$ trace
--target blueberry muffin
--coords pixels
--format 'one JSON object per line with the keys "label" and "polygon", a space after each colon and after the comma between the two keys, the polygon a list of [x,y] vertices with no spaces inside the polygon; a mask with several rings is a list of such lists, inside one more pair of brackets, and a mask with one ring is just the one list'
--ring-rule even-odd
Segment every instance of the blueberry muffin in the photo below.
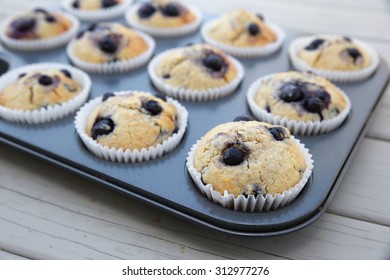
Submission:
{"label": "blueberry muffin", "polygon": [[11,19],[5,27],[4,31],[7,36],[12,39],[17,40],[29,40],[27,41],[45,39],[56,37],[68,31],[72,28],[72,21],[70,20],[60,12],[50,12],[41,8],[37,8],[32,11],[27,12],[16,16]]}
{"label": "blueberry muffin", "polygon": [[125,1],[122,0],[74,0],[71,5],[74,9],[78,9],[83,11],[90,11],[102,9],[111,8],[121,4]]}
{"label": "blueberry muffin", "polygon": [[92,24],[85,30],[80,32],[77,36],[71,43],[69,47],[68,53],[70,52],[72,60],[73,56],[84,62],[90,63],[99,64],[131,60],[147,52],[149,48],[148,44],[144,37],[137,32],[118,23],[100,23],[98,24]]}
{"label": "blueberry muffin", "polygon": [[86,134],[101,145],[124,150],[128,149],[132,151],[136,149],[140,151],[144,148],[154,147],[161,143],[177,132],[177,111],[174,105],[154,96],[139,92],[133,92],[123,95],[115,95],[111,93],[105,94],[102,98],[103,102],[98,105],[91,113],[88,117],[86,125]]}
{"label": "blueberry muffin", "polygon": [[177,28],[185,26],[190,24],[196,21],[198,16],[190,8],[183,4],[178,1],[172,0],[153,0],[142,2],[137,5],[132,10],[129,16],[131,19],[130,21],[138,24],[138,25],[156,28]]}
{"label": "blueberry muffin", "polygon": [[274,126],[263,122],[241,120],[241,121],[227,123],[219,125],[211,130],[200,140],[194,154],[193,165],[197,172],[201,173],[201,180],[204,185],[211,184],[214,190],[224,196],[225,190],[236,198],[241,195],[247,197],[252,194],[254,197],[281,194],[300,183],[307,168],[305,157],[298,146],[296,141],[292,138],[288,129],[281,126]]}
{"label": "blueberry muffin", "polygon": [[10,109],[15,109],[25,111],[29,111],[44,108],[58,104],[62,104],[72,99],[82,92],[82,87],[78,82],[73,79],[71,73],[65,69],[60,70],[56,69],[42,69],[20,74],[18,79],[0,91],[0,105]]}
{"label": "blueberry muffin", "polygon": [[342,93],[340,89],[326,79],[309,72],[305,73],[295,72],[291,71],[272,75],[264,79],[260,87],[255,94],[254,99],[256,105],[269,113],[292,120],[308,122],[309,121],[320,121],[329,120],[338,116],[341,112],[345,110],[347,106],[347,101],[346,96]]}
{"label": "blueberry muffin", "polygon": [[207,31],[207,36],[220,43],[237,47],[260,47],[271,43],[277,41],[277,35],[267,24],[264,20],[263,16],[243,10],[237,10],[222,16],[211,23]]}
{"label": "blueberry muffin", "polygon": [[197,44],[186,47],[175,49],[164,54],[159,61],[154,71],[158,78],[165,84],[178,89],[201,90],[222,87],[230,83],[237,78],[238,70],[232,59],[216,48],[202,44]]}
{"label": "blueberry muffin", "polygon": [[371,64],[371,57],[363,47],[358,44],[350,37],[334,36],[316,36],[302,48],[298,52],[298,57],[312,67],[319,69],[337,71],[355,71],[363,69],[367,67]]}

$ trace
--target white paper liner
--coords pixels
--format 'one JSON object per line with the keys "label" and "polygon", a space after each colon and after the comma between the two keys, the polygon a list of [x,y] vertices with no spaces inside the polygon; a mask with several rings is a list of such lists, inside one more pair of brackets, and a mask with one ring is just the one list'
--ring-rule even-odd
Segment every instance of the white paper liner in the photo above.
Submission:
{"label": "white paper liner", "polygon": [[177,87],[174,87],[165,83],[163,79],[157,76],[155,72],[156,67],[158,66],[163,57],[176,49],[172,49],[161,53],[152,59],[148,66],[148,73],[151,80],[155,87],[160,91],[173,98],[188,101],[209,101],[218,99],[226,96],[232,93],[237,88],[244,76],[244,69],[241,63],[237,60],[231,56],[227,56],[229,60],[231,60],[237,71],[237,77],[228,84],[221,87],[199,90],[195,90]]}
{"label": "white paper liner", "polygon": [[155,42],[153,38],[146,34],[140,31],[136,31],[145,41],[148,45],[148,49],[143,53],[131,59],[127,60],[105,63],[93,63],[84,61],[74,55],[72,52],[73,45],[76,39],[72,40],[68,45],[66,50],[69,58],[74,65],[86,71],[91,73],[106,74],[110,74],[121,73],[133,70],[138,68],[146,64],[149,60],[153,54],[155,49]]}
{"label": "white paper liner", "polygon": [[208,34],[211,27],[216,20],[214,20],[204,23],[201,29],[201,34],[204,41],[209,44],[219,48],[227,53],[236,57],[243,58],[264,57],[269,55],[277,51],[282,46],[285,39],[285,34],[284,30],[277,25],[271,22],[267,21],[266,23],[270,28],[276,35],[276,41],[263,46],[253,47],[237,47],[222,43],[210,37]]}
{"label": "white paper liner", "polygon": [[307,135],[316,135],[326,133],[331,131],[335,129],[340,126],[347,117],[351,109],[351,102],[348,96],[339,88],[338,88],[346,101],[346,105],[343,111],[340,112],[337,116],[333,118],[328,120],[318,121],[303,121],[289,120],[288,118],[279,116],[268,112],[264,109],[259,107],[256,103],[254,99],[263,82],[267,80],[278,73],[264,76],[253,82],[249,88],[247,94],[247,101],[250,108],[254,116],[258,119],[272,124],[285,126],[290,130],[292,134]]}
{"label": "white paper liner", "polygon": [[294,68],[300,71],[310,71],[316,74],[324,77],[334,82],[347,83],[355,82],[363,80],[371,76],[379,66],[380,60],[379,56],[376,50],[366,43],[356,39],[353,39],[353,43],[355,43],[364,49],[368,53],[372,60],[372,63],[367,67],[361,70],[353,71],[334,71],[315,68],[308,64],[306,62],[299,58],[298,53],[301,50],[306,46],[313,40],[320,37],[328,37],[333,35],[318,35],[314,36],[310,36],[302,37],[298,38],[291,42],[289,49],[289,54],[290,60]]}
{"label": "white paper liner", "polygon": [[15,69],[7,73],[0,77],[0,92],[6,87],[17,80],[20,74],[42,69],[67,69],[71,74],[73,79],[79,83],[82,87],[82,91],[73,98],[64,103],[48,106],[47,108],[43,108],[30,111],[11,109],[0,105],[0,118],[13,122],[29,124],[38,124],[53,121],[64,117],[74,112],[87,100],[91,86],[91,81],[88,75],[84,72],[71,66],[65,64],[49,63],[40,63],[26,66]]}
{"label": "white paper liner", "polygon": [[195,21],[183,26],[179,27],[174,27],[170,28],[168,27],[162,28],[152,27],[139,23],[134,17],[134,15],[138,10],[142,3],[136,3],[126,12],[125,17],[128,24],[133,27],[143,31],[155,37],[177,37],[192,33],[193,32],[198,29],[203,19],[201,11],[197,8],[191,5],[186,6],[196,17]]}
{"label": "white paper liner", "polygon": [[295,199],[302,190],[303,189],[312,173],[313,165],[312,155],[310,154],[308,149],[297,139],[291,136],[298,146],[299,150],[303,154],[305,161],[307,167],[299,183],[280,194],[274,196],[270,194],[266,194],[266,196],[258,195],[257,198],[253,195],[246,196],[240,195],[235,198],[233,194],[229,194],[226,190],[223,195],[219,192],[214,190],[212,184],[204,185],[201,178],[201,174],[195,168],[193,164],[195,156],[195,153],[201,139],[194,144],[188,154],[186,161],[186,165],[191,176],[197,188],[211,201],[224,207],[238,211],[251,212],[260,212],[278,209],[286,205]]}
{"label": "white paper liner", "polygon": [[6,29],[9,25],[11,21],[15,18],[15,15],[4,20],[0,28],[0,38],[3,44],[7,47],[14,50],[30,52],[46,50],[56,48],[66,44],[68,42],[75,36],[79,29],[80,25],[79,20],[72,15],[64,12],[60,12],[63,16],[70,20],[72,24],[71,28],[67,31],[57,36],[49,38],[33,40],[21,40],[11,38],[6,35]]}
{"label": "white paper liner", "polygon": [[[171,136],[161,144],[159,144],[155,147],[143,148],[140,151],[136,149],[132,151],[130,149],[122,150],[124,149],[111,148],[107,146],[103,146],[86,134],[85,130],[87,121],[90,114],[102,101],[102,97],[100,96],[86,103],[77,113],[75,119],[75,127],[78,134],[82,141],[90,152],[91,152],[98,157],[108,161],[117,162],[141,162],[155,159],[173,150],[180,142],[186,130],[188,117],[188,111],[178,102],[168,97],[167,101],[176,107],[178,114],[178,119],[177,119],[179,131]],[[114,92],[115,95],[128,94],[133,91],[126,91]],[[141,93],[148,94],[145,91]]]}
{"label": "white paper liner", "polygon": [[99,22],[116,18],[122,16],[125,12],[128,7],[132,2],[132,0],[124,0],[123,3],[107,8],[96,10],[84,10],[76,9],[72,7],[74,0],[62,0],[62,7],[66,10],[74,15],[78,18],[84,21],[94,22]]}

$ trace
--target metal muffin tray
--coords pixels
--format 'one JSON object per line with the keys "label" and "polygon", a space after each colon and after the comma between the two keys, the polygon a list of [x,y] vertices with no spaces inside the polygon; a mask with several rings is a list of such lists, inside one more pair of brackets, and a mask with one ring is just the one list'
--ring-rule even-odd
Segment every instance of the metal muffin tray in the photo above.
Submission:
{"label": "metal muffin tray", "polygon": [[[281,209],[259,213],[247,213],[226,209],[210,201],[198,191],[188,173],[185,164],[187,154],[193,144],[209,130],[219,124],[233,120],[237,115],[251,115],[246,102],[246,92],[250,84],[257,78],[267,74],[291,69],[287,52],[288,46],[291,40],[304,34],[287,30],[287,37],[282,49],[269,57],[256,59],[240,60],[245,68],[246,75],[240,87],[231,95],[222,99],[210,102],[181,102],[189,112],[189,122],[186,134],[176,149],[160,158],[152,161],[139,163],[113,163],[97,158],[83,146],[74,128],[74,114],[61,120],[39,125],[29,125],[15,124],[0,120],[0,141],[43,159],[53,164],[80,175],[109,188],[159,208],[174,215],[202,226],[230,234],[245,236],[270,236],[288,233],[303,228],[318,219],[328,206],[358,146],[359,140],[363,138],[368,121],[382,94],[389,78],[389,71],[382,59],[380,67],[372,77],[362,82],[338,85],[349,95],[352,102],[352,111],[344,123],[335,131],[324,135],[316,136],[297,137],[310,149],[314,160],[314,169],[313,174],[303,191],[292,203]],[[157,92],[150,83],[145,66],[133,72],[114,75],[90,75],[92,79],[92,89],[90,99],[109,91],[122,90],[139,90]],[[11,69],[28,64],[42,62],[56,62],[69,63],[64,48],[30,54],[5,51],[0,56],[9,62]],[[157,39],[156,54],[173,47],[185,46],[189,43],[202,42],[199,33],[174,39]]]}

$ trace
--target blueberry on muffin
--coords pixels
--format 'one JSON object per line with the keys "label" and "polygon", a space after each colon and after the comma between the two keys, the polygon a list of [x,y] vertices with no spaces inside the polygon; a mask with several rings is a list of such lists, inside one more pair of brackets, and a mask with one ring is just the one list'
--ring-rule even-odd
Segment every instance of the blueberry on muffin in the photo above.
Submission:
{"label": "blueberry on muffin", "polygon": [[277,35],[267,24],[264,20],[264,17],[248,11],[242,10],[238,10],[226,14],[211,23],[207,31],[207,36],[220,43],[236,47],[260,47],[275,42],[277,39]]}
{"label": "blueberry on muffin", "polygon": [[139,92],[130,92],[129,94],[121,95],[116,95],[112,93],[107,93],[102,96],[102,101],[91,113],[88,117],[86,127],[86,133],[100,144],[111,148],[135,150],[147,149],[162,143],[175,133],[177,132],[177,111],[174,105],[154,96]]}
{"label": "blueberry on muffin", "polygon": [[69,19],[59,12],[50,12],[41,8],[37,8],[32,11],[27,12],[16,16],[10,20],[8,25],[5,28],[5,33],[9,38],[19,40],[35,40],[52,38],[60,35],[66,32],[71,29],[72,23]]}
{"label": "blueberry on muffin", "polygon": [[371,64],[372,60],[370,56],[362,46],[355,42],[355,40],[349,37],[343,36],[315,36],[311,40],[299,50],[297,54],[300,59],[312,67],[319,69],[337,71],[357,71],[366,68]]}
{"label": "blueberry on muffin", "polygon": [[248,120],[221,124],[207,132],[197,145],[193,161],[193,166],[201,175],[201,179],[204,185],[211,184],[213,189],[222,195],[226,192],[236,198],[241,195],[247,197],[251,195],[255,197],[270,195],[274,196],[290,189],[300,182],[307,167],[304,156],[287,128],[280,126],[275,126],[265,123]]}
{"label": "blueberry on muffin", "polygon": [[131,16],[133,20],[142,25],[159,28],[172,28],[184,26],[194,22],[197,18],[196,14],[192,11],[185,5],[178,1],[172,0],[153,0],[149,1],[141,2],[133,12]]}
{"label": "blueberry on muffin", "polygon": [[291,71],[272,75],[264,80],[254,96],[254,100],[258,107],[272,114],[292,120],[301,121],[318,121],[329,120],[338,116],[346,107],[347,100],[344,94],[336,86],[325,79],[312,73],[303,73]]}
{"label": "blueberry on muffin", "polygon": [[87,11],[103,9],[114,7],[123,3],[123,0],[74,0],[71,5],[74,9],[84,10]]}
{"label": "blueberry on muffin", "polygon": [[200,90],[221,87],[227,85],[233,80],[237,78],[237,69],[231,59],[221,51],[219,49],[206,45],[197,44],[173,50],[168,52],[163,56],[154,70],[159,79],[161,79],[164,83],[173,87],[181,89]]}
{"label": "blueberry on muffin", "polygon": [[145,39],[137,32],[118,23],[93,23],[88,26],[86,30],[81,31],[71,43],[70,48],[70,53],[81,61],[100,64],[105,63],[129,60],[139,56],[147,51],[149,47]]}
{"label": "blueberry on muffin", "polygon": [[44,108],[58,104],[62,104],[75,97],[82,91],[82,87],[78,82],[74,80],[71,73],[65,69],[42,69],[20,74],[16,81],[15,81],[0,91],[0,105],[10,109],[15,109],[25,111],[29,111]]}

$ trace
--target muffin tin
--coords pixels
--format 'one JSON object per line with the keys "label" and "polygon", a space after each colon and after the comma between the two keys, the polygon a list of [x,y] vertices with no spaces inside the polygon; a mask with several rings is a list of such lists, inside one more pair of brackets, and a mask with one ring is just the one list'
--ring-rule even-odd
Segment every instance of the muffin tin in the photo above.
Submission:
{"label": "muffin tin", "polygon": [[[126,164],[109,162],[96,157],[84,147],[74,128],[74,114],[63,119],[42,125],[30,125],[12,124],[0,119],[0,141],[48,161],[53,164],[80,175],[109,188],[159,208],[174,215],[193,222],[199,225],[226,233],[244,236],[269,236],[287,233],[300,229],[318,219],[328,206],[358,146],[359,140],[363,138],[368,121],[382,94],[389,78],[389,71],[382,59],[379,68],[373,76],[363,82],[338,85],[350,96],[352,103],[352,112],[339,129],[327,134],[316,136],[296,136],[309,148],[314,160],[314,171],[307,185],[297,199],[284,208],[273,211],[258,213],[247,213],[226,209],[211,202],[197,190],[188,173],[185,164],[187,154],[193,144],[210,129],[218,124],[232,120],[238,115],[251,115],[246,102],[246,92],[250,84],[256,79],[267,74],[291,69],[287,53],[288,46],[292,39],[304,34],[297,32],[287,31],[286,41],[282,49],[269,57],[249,60],[241,60],[245,68],[246,75],[240,87],[232,94],[222,99],[208,102],[181,102],[189,112],[189,121],[186,134],[177,148],[160,158],[147,162]],[[139,90],[156,92],[149,80],[147,73],[147,65],[133,72],[114,75],[100,75],[90,74],[93,83],[90,99],[108,91],[129,90]],[[0,56],[6,59],[12,68],[27,64],[41,62],[56,62],[69,63],[64,48],[31,54],[0,51]],[[182,38],[157,39],[156,55],[167,49],[202,41],[199,33]]]}

